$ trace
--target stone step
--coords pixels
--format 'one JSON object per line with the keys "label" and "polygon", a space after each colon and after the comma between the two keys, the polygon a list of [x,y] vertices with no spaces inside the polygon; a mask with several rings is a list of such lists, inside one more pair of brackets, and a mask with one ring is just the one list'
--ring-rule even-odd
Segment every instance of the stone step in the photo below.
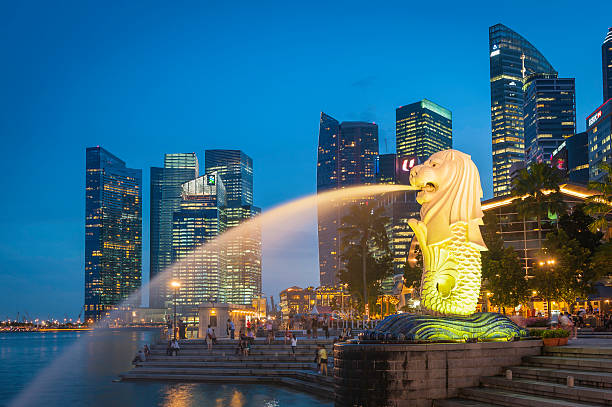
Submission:
{"label": "stone step", "polygon": [[[189,366],[179,367],[174,366],[172,367],[162,367],[156,366],[142,365],[134,369],[134,373],[143,374],[174,375],[216,375],[227,376],[231,375],[240,376],[283,376],[290,375],[290,369],[276,369],[254,368],[226,368],[222,367],[214,368],[188,367]],[[306,369],[301,366],[294,369],[301,370]],[[303,377],[308,378],[305,374]]]}
{"label": "stone step", "polygon": [[513,392],[504,390],[482,387],[474,387],[470,388],[465,388],[460,390],[460,395],[467,399],[509,407],[591,407],[594,405],[560,399]]}
{"label": "stone step", "polygon": [[451,399],[434,400],[433,407],[499,407],[499,404],[494,404],[472,400],[460,398],[449,398]]}
{"label": "stone step", "polygon": [[227,368],[219,367],[220,368],[168,367],[153,367],[143,364],[129,373],[141,375],[145,374],[166,375],[202,375],[225,376],[251,376],[276,377],[281,376],[286,377],[290,377],[314,383],[329,385],[333,385],[334,379],[332,375],[323,376],[313,370],[293,369],[286,370],[272,369]]}
{"label": "stone step", "polygon": [[485,387],[490,387],[514,392],[530,394],[536,396],[541,396],[576,401],[586,403],[592,403],[604,405],[612,404],[612,391],[588,387],[579,386],[569,387],[563,384],[553,383],[527,379],[520,379],[508,380],[504,377],[485,377],[481,378],[481,385]]}
{"label": "stone step", "polygon": [[576,336],[580,339],[612,339],[612,333],[608,332],[597,333],[593,332],[595,333],[590,333],[582,334],[580,333]]}
{"label": "stone step", "polygon": [[[244,360],[253,361],[280,361],[289,362],[293,361],[306,362],[312,362],[314,359],[314,354],[296,354],[295,356],[286,354],[272,355],[255,355],[249,354],[248,356],[236,355],[233,354],[224,356],[222,355],[188,355],[180,354],[179,356],[153,355],[146,360],[149,361],[171,361],[179,359],[179,360],[208,361],[246,361]],[[328,358],[329,362],[333,360],[333,358]]]}
{"label": "stone step", "polygon": [[511,370],[514,378],[521,378],[553,382],[553,383],[566,384],[568,375],[574,377],[574,384],[580,386],[612,389],[612,373],[575,370],[538,367],[524,366],[517,366],[506,368]]}
{"label": "stone step", "polygon": [[544,356],[555,356],[574,357],[585,358],[612,359],[612,347],[585,347],[573,346],[545,347],[543,352]]}
{"label": "stone step", "polygon": [[562,356],[531,356],[524,359],[524,364],[532,366],[551,367],[549,368],[565,369],[580,370],[606,372],[612,372],[612,360],[607,359],[595,358],[562,357]]}
{"label": "stone step", "polygon": [[[236,348],[232,349],[224,350],[215,350],[211,351],[203,350],[181,349],[177,352],[181,355],[203,355],[214,356],[212,355],[221,356],[230,356],[236,354]],[[293,354],[291,350],[265,351],[251,349],[249,352],[250,355],[272,356],[277,355],[286,355]],[[300,355],[312,355],[314,358],[315,349],[311,350],[303,349],[296,349],[295,354]],[[157,356],[167,356],[166,351],[153,350],[150,355]],[[330,354],[332,353],[329,349],[326,353]]]}
{"label": "stone step", "polygon": [[146,362],[137,364],[137,366],[164,367],[170,367],[174,366],[179,367],[210,368],[229,368],[252,369],[309,369],[316,365],[314,363],[302,362],[253,362],[249,361],[235,362],[225,362],[177,361],[175,362]]}

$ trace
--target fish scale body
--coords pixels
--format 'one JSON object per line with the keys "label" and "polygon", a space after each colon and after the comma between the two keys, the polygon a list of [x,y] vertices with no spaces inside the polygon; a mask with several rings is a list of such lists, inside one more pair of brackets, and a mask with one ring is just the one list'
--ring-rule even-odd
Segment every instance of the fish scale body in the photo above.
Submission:
{"label": "fish scale body", "polygon": [[[432,269],[424,272],[421,285],[421,303],[427,309],[435,313],[446,314],[469,315],[475,312],[479,297],[481,282],[481,252],[467,241],[467,225],[464,221],[451,225],[452,238],[431,248],[431,255],[436,256],[432,262]],[[455,284],[448,296],[444,297],[437,289],[437,284],[441,276],[450,275],[455,276]]]}

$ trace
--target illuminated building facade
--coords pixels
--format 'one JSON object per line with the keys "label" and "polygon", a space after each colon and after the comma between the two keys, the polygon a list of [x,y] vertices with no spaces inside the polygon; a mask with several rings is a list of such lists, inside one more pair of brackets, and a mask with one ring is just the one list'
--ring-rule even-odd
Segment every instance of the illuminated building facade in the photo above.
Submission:
{"label": "illuminated building facade", "polygon": [[510,194],[510,168],[513,163],[523,161],[525,145],[524,134],[524,106],[523,77],[533,73],[557,73],[542,54],[524,38],[504,25],[498,24],[489,28],[490,77],[491,95],[491,115],[493,166],[493,191],[495,197]]}
{"label": "illuminated building facade", "polygon": [[612,163],[611,159],[612,153],[612,99],[608,99],[607,101],[586,118],[586,123],[588,136],[589,154],[589,169],[590,173],[589,177],[590,181],[600,181],[604,179],[605,173],[598,167],[601,162]]}
{"label": "illuminated building facade", "polygon": [[[174,212],[173,219],[172,248],[172,259],[174,264],[171,269],[172,279],[181,283],[177,293],[177,304],[183,309],[191,307],[195,307],[204,302],[225,302],[221,285],[225,276],[226,262],[225,245],[210,243],[215,238],[226,230],[226,194],[224,185],[217,173],[213,172],[182,184],[182,199],[178,210]],[[169,290],[169,296],[175,294]]]}
{"label": "illuminated building facade", "polygon": [[430,156],[436,152],[452,148],[452,114],[449,110],[434,103],[426,99],[396,109],[396,151],[398,156],[417,156],[422,163]]}
{"label": "illuminated building facade", "polygon": [[396,180],[396,154],[380,154],[378,162],[377,183],[386,184],[395,184]]}
{"label": "illuminated building facade", "polygon": [[557,73],[536,73],[526,77],[523,84],[524,100],[524,122],[525,160],[528,165],[539,162],[551,163],[553,151],[568,138],[576,133],[575,78],[558,78]]}
{"label": "illuminated building facade", "polygon": [[[536,218],[526,218],[518,214],[512,197],[497,197],[482,202],[482,209],[485,215],[491,213],[495,215],[497,229],[496,233],[501,237],[506,247],[512,247],[517,253],[521,261],[526,274],[529,275],[537,256],[542,248],[540,244],[546,242],[546,234],[555,230],[558,217],[548,217],[541,220],[542,232],[541,231],[542,241],[539,240],[537,222]],[[569,183],[560,185],[560,190],[563,200],[567,206],[568,211],[576,205],[582,202],[593,193],[583,186]]]}
{"label": "illuminated building facade", "polygon": [[[151,182],[150,223],[150,278],[151,282],[160,273],[168,268],[172,263],[172,241],[173,213],[180,208],[182,193],[182,184],[196,178],[199,174],[198,160],[195,153],[178,153],[176,154],[166,154],[164,158],[164,168],[150,167]],[[149,303],[151,308],[166,308],[167,292],[167,277],[162,280],[150,285],[150,298]]]}
{"label": "illuminated building facade", "polygon": [[[376,183],[376,165],[378,158],[378,127],[375,123],[361,122],[339,122],[325,113],[321,113],[319,133],[317,170],[317,193],[355,185]],[[338,229],[343,212],[343,207],[350,202],[339,202],[335,210],[318,212],[318,226],[320,279],[321,285],[333,286],[338,283],[337,276],[341,263],[339,254],[340,248],[340,239]]]}
{"label": "illuminated building facade", "polygon": [[602,63],[603,85],[603,92],[604,102],[605,102],[612,98],[612,27],[610,27],[602,45]]}
{"label": "illuminated building facade", "polygon": [[[85,320],[98,321],[124,301],[141,286],[142,232],[142,170],[127,168],[125,162],[99,146],[86,149],[85,252],[85,300],[84,309]],[[123,304],[129,306],[140,306],[140,298],[133,298]]]}
{"label": "illuminated building facade", "polygon": [[[240,233],[235,239],[225,243],[227,267],[222,285],[223,295],[227,303],[249,305],[257,298],[261,296],[262,288],[261,271],[262,273],[261,231],[256,224]],[[227,230],[260,214],[260,208],[253,206],[253,160],[241,150],[205,150],[205,165],[207,173],[217,172],[226,188],[227,205],[225,209]]]}
{"label": "illuminated building facade", "polygon": [[316,293],[314,287],[308,287],[303,289],[297,286],[293,286],[280,292],[280,303],[282,319],[287,319],[291,316],[299,314],[309,314],[310,310],[316,305]]}
{"label": "illuminated building facade", "polygon": [[585,132],[576,133],[565,140],[567,152],[567,169],[569,181],[573,183],[587,185],[589,180],[589,171],[588,134],[585,130]]}

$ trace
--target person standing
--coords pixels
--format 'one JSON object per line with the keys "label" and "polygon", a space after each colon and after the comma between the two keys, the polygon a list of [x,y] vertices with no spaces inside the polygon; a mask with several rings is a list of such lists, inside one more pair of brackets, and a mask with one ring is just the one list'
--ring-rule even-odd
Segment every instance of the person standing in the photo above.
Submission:
{"label": "person standing", "polygon": [[313,338],[316,339],[317,339],[318,335],[317,331],[317,327],[318,321],[316,317],[313,317],[312,322],[312,326]]}
{"label": "person standing", "polygon": [[273,341],[274,338],[273,327],[271,320],[269,320],[266,322],[267,340],[268,345],[270,345]]}
{"label": "person standing", "polygon": [[325,348],[324,345],[320,345],[318,353],[320,370],[320,374],[323,375],[327,376],[327,353]]}
{"label": "person standing", "polygon": [[233,322],[229,318],[228,320],[230,335],[230,337],[233,341],[235,338],[235,326]]}
{"label": "person standing", "polygon": [[291,336],[291,345],[292,353],[294,360],[296,357],[296,353],[295,353],[297,345],[297,338],[294,334],[290,334]]}
{"label": "person standing", "polygon": [[212,351],[213,339],[214,332],[213,331],[210,324],[209,323],[207,330],[206,336],[206,340],[208,347],[208,351]]}

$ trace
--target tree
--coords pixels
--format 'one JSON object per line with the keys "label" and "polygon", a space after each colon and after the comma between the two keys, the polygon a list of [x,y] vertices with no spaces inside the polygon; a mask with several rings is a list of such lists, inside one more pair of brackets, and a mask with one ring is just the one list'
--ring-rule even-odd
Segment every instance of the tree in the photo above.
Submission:
{"label": "tree", "polygon": [[601,244],[603,233],[599,231],[594,232],[590,230],[590,225],[596,220],[585,213],[585,205],[581,204],[573,207],[571,212],[561,216],[559,220],[559,226],[567,235],[571,239],[576,239],[581,246],[587,249],[593,254]]}
{"label": "tree", "polygon": [[552,259],[543,259],[536,263],[535,263],[532,271],[533,277],[532,275],[531,283],[533,288],[538,291],[538,295],[548,303],[548,316],[550,319],[551,313],[551,302],[559,299],[560,295],[560,286],[558,277],[554,275],[555,267],[555,261]]}
{"label": "tree", "polygon": [[357,288],[361,289],[364,306],[369,303],[368,291],[378,294],[380,290],[380,281],[392,273],[392,257],[386,227],[390,219],[384,215],[384,207],[373,208],[367,204],[354,204],[348,208],[348,212],[342,219],[342,225],[339,229],[341,233],[342,258],[346,263],[346,268],[339,273],[340,280],[349,284],[349,289],[359,295]]}
{"label": "tree", "polygon": [[489,251],[482,252],[482,274],[485,285],[492,294],[489,299],[492,305],[502,308],[505,315],[505,308],[514,308],[519,305],[525,303],[529,300],[529,287],[518,255],[512,247],[505,247],[501,238],[494,231],[496,230],[494,217],[486,217],[483,237]]}
{"label": "tree", "polygon": [[537,222],[538,238],[539,247],[542,247],[542,218],[562,213],[566,210],[560,191],[560,185],[563,181],[563,176],[559,170],[544,163],[535,163],[528,169],[521,170],[518,177],[513,180],[513,190],[512,195],[516,198],[514,202],[520,215],[524,218],[535,217]]}
{"label": "tree", "polygon": [[598,272],[592,268],[590,260],[591,254],[590,250],[581,246],[578,240],[570,238],[564,230],[559,231],[547,234],[546,247],[546,254],[549,258],[541,260],[546,262],[546,266],[550,260],[554,272],[552,277],[555,281],[556,289],[556,293],[552,296],[552,300],[559,300],[563,301],[570,306],[575,302],[578,297],[587,297],[591,292],[593,283],[598,277]]}
{"label": "tree", "polygon": [[603,231],[608,239],[609,238],[608,227],[608,219],[611,214],[612,216],[612,165],[603,161],[599,166],[600,170],[605,173],[603,180],[598,182],[595,181],[589,182],[589,188],[598,192],[597,194],[587,198],[585,205],[585,212],[594,218],[589,227],[592,232]]}
{"label": "tree", "polygon": [[406,262],[404,266],[404,274],[403,279],[406,287],[412,287],[414,291],[412,292],[418,293],[420,289],[421,280],[423,272],[423,257],[420,248],[416,249],[414,257],[409,257]]}

